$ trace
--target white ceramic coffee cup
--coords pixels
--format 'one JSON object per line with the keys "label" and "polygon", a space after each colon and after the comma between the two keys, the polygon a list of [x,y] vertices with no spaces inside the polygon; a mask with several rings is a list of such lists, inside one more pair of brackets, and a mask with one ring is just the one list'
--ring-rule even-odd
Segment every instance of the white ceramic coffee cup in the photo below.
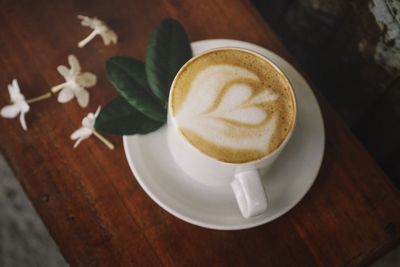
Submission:
{"label": "white ceramic coffee cup", "polygon": [[[172,113],[171,102],[172,92],[174,87],[175,81],[172,83],[168,106],[167,131],[167,137],[169,149],[176,163],[189,177],[209,186],[231,186],[241,212],[245,218],[256,216],[265,212],[268,206],[268,199],[263,186],[262,178],[284,148],[292,135],[295,125],[297,111],[295,97],[292,87],[290,83],[284,74],[276,65],[266,58],[254,52],[243,49],[226,47],[212,50],[220,50],[233,49],[245,51],[263,59],[273,66],[288,82],[294,105],[293,122],[292,126],[283,142],[273,152],[266,155],[263,158],[244,163],[227,163],[206,155],[190,143],[182,134]],[[193,60],[202,55],[203,53],[194,57],[183,66],[176,76]],[[211,50],[204,52],[208,54]]]}

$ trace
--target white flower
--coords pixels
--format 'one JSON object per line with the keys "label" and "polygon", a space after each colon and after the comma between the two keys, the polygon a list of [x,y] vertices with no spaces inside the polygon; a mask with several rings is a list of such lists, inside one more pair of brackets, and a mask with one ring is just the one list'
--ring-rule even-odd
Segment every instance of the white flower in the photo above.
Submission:
{"label": "white flower", "polygon": [[115,32],[111,29],[102,21],[96,18],[97,17],[91,18],[86,16],[80,15],[76,16],[82,20],[81,25],[89,27],[93,29],[92,33],[84,39],[78,43],[78,47],[83,47],[97,35],[99,34],[102,38],[105,45],[109,45],[111,43],[117,44],[117,36]]}
{"label": "white flower", "polygon": [[19,118],[21,125],[24,130],[27,130],[27,127],[25,119],[25,115],[30,109],[30,107],[25,99],[24,95],[21,94],[20,89],[18,83],[16,79],[13,79],[12,84],[8,84],[8,89],[10,96],[11,102],[14,104],[8,105],[6,106],[1,109],[1,116],[5,118],[14,118],[19,114],[20,114]]}
{"label": "white flower", "polygon": [[68,55],[68,61],[70,66],[70,70],[65,66],[61,65],[57,67],[58,72],[63,76],[66,82],[56,86],[52,87],[51,91],[54,93],[61,90],[58,96],[58,102],[65,103],[71,100],[76,97],[78,102],[81,107],[86,107],[89,102],[89,93],[85,88],[94,86],[97,81],[97,77],[93,74],[89,72],[81,73],[81,69],[78,59],[73,55]]}
{"label": "white flower", "polygon": [[94,126],[96,118],[100,112],[101,107],[99,106],[95,113],[90,112],[87,116],[83,118],[82,123],[82,127],[73,132],[70,136],[71,140],[76,140],[76,141],[73,147],[75,148],[84,140],[88,138],[93,134],[103,142],[108,148],[113,149],[114,149],[114,145],[112,144],[97,132],[94,128]]}

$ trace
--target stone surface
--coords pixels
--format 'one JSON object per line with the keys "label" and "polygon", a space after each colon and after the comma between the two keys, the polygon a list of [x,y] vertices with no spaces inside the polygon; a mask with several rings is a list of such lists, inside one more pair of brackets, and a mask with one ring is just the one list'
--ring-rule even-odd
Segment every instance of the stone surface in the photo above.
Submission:
{"label": "stone surface", "polygon": [[55,267],[68,266],[59,252],[57,247],[26,196],[22,188],[4,159],[0,154],[0,267],[25,267],[30,266],[34,267],[38,266],[43,267]]}
{"label": "stone surface", "polygon": [[397,248],[390,252],[373,264],[369,267],[396,267],[400,266],[400,247]]}
{"label": "stone surface", "polygon": [[377,62],[383,66],[386,70],[394,75],[398,74],[400,70],[400,1],[396,0],[373,0],[370,4],[370,8],[375,17],[377,23],[380,27],[382,31],[382,35],[377,43],[374,57]]}

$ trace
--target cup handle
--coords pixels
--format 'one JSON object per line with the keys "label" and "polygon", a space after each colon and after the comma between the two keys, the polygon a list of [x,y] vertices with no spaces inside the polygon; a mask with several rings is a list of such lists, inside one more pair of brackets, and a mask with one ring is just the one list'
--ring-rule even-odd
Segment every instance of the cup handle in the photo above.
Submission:
{"label": "cup handle", "polygon": [[235,179],[231,182],[231,186],[235,195],[238,205],[243,216],[246,218],[252,217],[260,214],[266,211],[267,207],[267,197],[263,187],[259,173],[257,169],[240,172],[235,174]]}

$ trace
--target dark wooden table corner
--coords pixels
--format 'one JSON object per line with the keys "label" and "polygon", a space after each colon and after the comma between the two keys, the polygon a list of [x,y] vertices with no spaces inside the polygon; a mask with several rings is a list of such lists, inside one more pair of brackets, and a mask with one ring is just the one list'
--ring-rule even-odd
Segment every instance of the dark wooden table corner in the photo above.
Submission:
{"label": "dark wooden table corner", "polygon": [[[51,86],[63,82],[56,70],[57,65],[67,64],[67,55],[74,53],[80,59],[83,69],[98,74],[99,84],[92,89],[89,108],[82,109],[73,101],[63,105],[53,99],[35,104],[27,116],[29,131],[23,131],[17,120],[0,120],[0,148],[69,264],[75,266],[351,266],[366,265],[399,243],[400,211],[400,194],[320,94],[315,91],[323,113],[326,132],[326,148],[321,170],[315,183],[303,200],[287,214],[269,223],[252,229],[236,231],[222,231],[210,230],[191,225],[172,216],[155,204],[144,192],[133,177],[126,161],[120,137],[106,135],[116,146],[116,150],[110,151],[93,137],[85,141],[75,150],[68,136],[78,127],[83,116],[108,102],[116,94],[107,81],[104,70],[104,61],[112,55],[128,55],[143,59],[148,38],[152,30],[163,17],[174,17],[181,21],[187,30],[191,40],[218,38],[237,39],[255,43],[276,52],[297,66],[289,54],[266,23],[248,1],[234,0],[227,2],[209,0],[199,1],[150,0],[144,1],[50,1],[6,0],[1,2],[0,11],[0,105],[5,105],[9,100],[6,84],[17,77],[27,98],[46,92]],[[105,47],[98,37],[82,50],[77,47],[77,42],[88,34],[89,30],[80,26],[76,14],[96,16],[110,22],[120,37],[118,45]]]}

